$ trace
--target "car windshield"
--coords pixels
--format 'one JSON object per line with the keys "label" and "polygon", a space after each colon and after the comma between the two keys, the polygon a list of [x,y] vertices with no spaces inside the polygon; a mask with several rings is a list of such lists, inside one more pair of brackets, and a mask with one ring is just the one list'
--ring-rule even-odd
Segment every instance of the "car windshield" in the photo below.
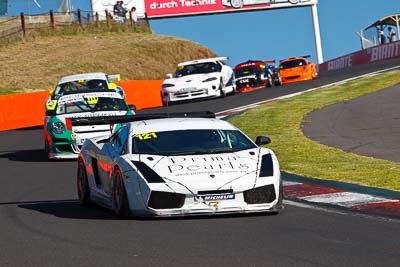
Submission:
{"label": "car windshield", "polygon": [[260,74],[264,72],[264,70],[258,66],[248,66],[246,67],[240,68],[235,70],[235,76],[236,78],[245,76],[249,75]]}
{"label": "car windshield", "polygon": [[95,89],[108,89],[107,82],[106,80],[100,79],[89,79],[87,80],[82,80],[72,81],[60,84],[58,84],[55,90],[54,95],[62,95],[69,92],[72,92],[80,90],[85,90],[90,89],[88,90]]}
{"label": "car windshield", "polygon": [[205,62],[203,63],[199,63],[181,66],[178,66],[174,76],[176,77],[180,77],[195,74],[202,74],[207,73],[220,72],[222,67],[218,64],[214,62]]}
{"label": "car windshield", "polygon": [[79,113],[87,112],[110,111],[128,111],[129,109],[126,103],[123,99],[119,98],[109,97],[86,97],[82,96],[66,101],[62,101],[62,97],[56,107],[56,114],[64,114]]}
{"label": "car windshield", "polygon": [[137,134],[133,136],[132,147],[132,153],[137,154],[149,154],[170,156],[179,155],[209,154],[234,152],[244,150],[255,148],[256,146],[252,141],[247,138],[244,134],[237,130],[229,130],[203,129],[199,130],[184,130],[166,131]]}
{"label": "car windshield", "polygon": [[302,59],[298,59],[296,60],[292,60],[281,63],[279,68],[282,69],[291,68],[295,67],[304,66],[306,65],[306,61]]}

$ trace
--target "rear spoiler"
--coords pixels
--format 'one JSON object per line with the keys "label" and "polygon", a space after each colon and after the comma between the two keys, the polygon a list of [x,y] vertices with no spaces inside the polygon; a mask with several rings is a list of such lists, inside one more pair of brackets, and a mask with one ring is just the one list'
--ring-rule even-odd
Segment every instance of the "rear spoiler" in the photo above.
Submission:
{"label": "rear spoiler", "polygon": [[311,55],[304,55],[306,56],[292,57],[284,59],[281,59],[279,62],[285,61],[290,59],[303,58],[311,58]]}
{"label": "rear spoiler", "polygon": [[109,78],[113,81],[121,81],[121,79],[120,74],[114,74],[112,75],[108,75]]}
{"label": "rear spoiler", "polygon": [[166,113],[149,114],[137,115],[111,116],[98,117],[76,118],[70,118],[71,124],[73,126],[98,125],[116,124],[123,123],[138,121],[149,120],[153,119],[174,118],[183,118],[187,117],[196,118],[216,118],[215,113],[208,111],[201,111],[197,112],[188,112]]}

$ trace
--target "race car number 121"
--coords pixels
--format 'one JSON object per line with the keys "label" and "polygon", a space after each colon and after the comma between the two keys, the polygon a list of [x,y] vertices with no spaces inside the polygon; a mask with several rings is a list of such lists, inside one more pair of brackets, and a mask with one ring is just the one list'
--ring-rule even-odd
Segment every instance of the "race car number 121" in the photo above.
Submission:
{"label": "race car number 121", "polygon": [[157,138],[157,136],[155,132],[153,132],[149,133],[137,134],[134,136],[140,140],[144,140],[148,139]]}

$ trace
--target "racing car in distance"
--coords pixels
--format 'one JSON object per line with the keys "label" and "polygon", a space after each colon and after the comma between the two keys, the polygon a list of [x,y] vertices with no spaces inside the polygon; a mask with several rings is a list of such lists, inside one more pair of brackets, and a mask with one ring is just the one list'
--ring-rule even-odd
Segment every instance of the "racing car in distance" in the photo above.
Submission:
{"label": "racing car in distance", "polygon": [[195,100],[205,98],[225,97],[228,94],[235,94],[236,88],[234,81],[234,74],[232,68],[223,63],[229,59],[226,57],[216,57],[214,58],[200,59],[179,63],[175,74],[167,74],[165,79],[162,84],[162,100],[164,105],[187,100]]}
{"label": "racing car in distance", "polygon": [[240,92],[244,92],[267,87],[271,87],[274,85],[280,85],[281,81],[279,76],[279,72],[277,72],[275,66],[269,63],[275,63],[275,60],[264,60],[266,61],[258,60],[249,60],[235,66],[234,70],[235,76],[236,90]]}
{"label": "racing car in distance", "polygon": [[282,84],[286,84],[289,83],[309,80],[316,79],[318,76],[316,65],[308,59],[312,56],[306,55],[308,56],[297,57],[293,57],[280,61],[279,68],[279,73],[282,80]]}
{"label": "racing car in distance", "polygon": [[108,75],[104,73],[100,72],[93,72],[91,73],[84,73],[71,75],[63,77],[59,81],[54,89],[50,90],[49,97],[46,101],[46,110],[51,110],[55,108],[58,98],[64,94],[69,92],[83,90],[111,89],[116,91],[125,97],[125,93],[121,87],[114,83],[114,81],[120,81],[120,74]]}
{"label": "racing car in distance", "polygon": [[[279,164],[277,158],[272,150],[260,146],[270,143],[270,138],[260,135],[254,142],[241,131],[226,121],[216,119],[214,114],[207,112],[191,113],[136,115],[129,118],[106,121],[102,123],[124,123],[121,128],[109,138],[92,138],[85,141],[79,156],[77,168],[77,192],[81,206],[87,206],[94,203],[113,210],[117,216],[162,217],[171,216],[267,212],[278,213],[282,203],[282,185]],[[80,124],[79,119],[75,123]]]}
{"label": "racing car in distance", "polygon": [[73,127],[71,122],[76,118],[105,117],[109,116],[114,117],[131,115],[135,114],[134,110],[134,106],[128,106],[124,98],[117,92],[107,89],[99,90],[81,90],[78,92],[66,92],[58,98],[55,108],[51,110],[47,110],[44,122],[44,140],[46,156],[50,159],[70,159],[77,158],[81,147],[85,139],[100,136],[110,136],[113,130],[118,128],[118,125],[90,125]]}

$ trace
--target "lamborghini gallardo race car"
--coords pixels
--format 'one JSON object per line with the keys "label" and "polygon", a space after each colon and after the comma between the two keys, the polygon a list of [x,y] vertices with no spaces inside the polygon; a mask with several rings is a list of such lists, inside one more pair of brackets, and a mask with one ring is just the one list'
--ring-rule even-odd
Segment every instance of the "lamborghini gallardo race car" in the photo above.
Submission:
{"label": "lamborghini gallardo race car", "polygon": [[234,81],[234,74],[232,68],[223,63],[229,58],[225,57],[217,57],[213,58],[202,59],[179,63],[175,75],[167,74],[167,79],[162,82],[162,100],[165,105],[176,102],[187,100],[194,100],[202,98],[223,97],[228,94],[234,94],[236,87]]}
{"label": "lamborghini gallardo race car", "polygon": [[309,80],[316,79],[318,75],[316,67],[314,63],[309,60],[310,56],[297,57],[294,57],[283,60],[280,61],[279,68],[279,73],[282,80],[282,84],[286,84],[289,83]]}
{"label": "lamborghini gallardo race car", "polygon": [[112,125],[89,125],[72,127],[71,120],[78,118],[82,118],[86,119],[91,117],[124,116],[134,114],[134,106],[129,107],[122,96],[117,92],[106,89],[104,90],[82,90],[78,92],[67,92],[58,98],[55,108],[51,110],[47,110],[44,122],[44,137],[45,151],[49,159],[66,159],[77,158],[81,147],[85,139],[100,136],[110,136],[116,126]]}
{"label": "lamborghini gallardo race car", "polygon": [[279,83],[279,78],[277,75],[278,73],[275,71],[273,66],[268,64],[276,61],[274,60],[268,60],[264,61],[260,60],[250,60],[239,64],[235,66],[234,70],[235,76],[236,90],[240,92],[244,92],[248,91],[267,87],[271,87],[276,84],[277,86]]}
{"label": "lamborghini gallardo race car", "polygon": [[[94,203],[113,210],[117,216],[175,216],[238,213],[269,212],[277,213],[282,205],[282,187],[280,170],[277,158],[272,150],[260,146],[270,143],[270,138],[260,135],[254,142],[241,131],[226,121],[216,119],[214,113],[199,113],[136,115],[126,119],[122,127],[109,138],[94,138],[86,140],[79,155],[77,170],[77,188],[80,204],[85,206]],[[122,123],[122,119],[113,121],[113,123]],[[76,124],[81,124],[77,119]]]}
{"label": "lamborghini gallardo race car", "polygon": [[66,76],[61,78],[56,87],[49,92],[50,96],[46,101],[46,110],[51,110],[55,108],[58,98],[66,93],[71,92],[82,90],[110,89],[118,92],[123,96],[125,96],[123,88],[114,83],[114,80],[119,81],[121,76],[118,74],[112,75],[108,75],[104,73],[98,72],[93,73],[85,73]]}

